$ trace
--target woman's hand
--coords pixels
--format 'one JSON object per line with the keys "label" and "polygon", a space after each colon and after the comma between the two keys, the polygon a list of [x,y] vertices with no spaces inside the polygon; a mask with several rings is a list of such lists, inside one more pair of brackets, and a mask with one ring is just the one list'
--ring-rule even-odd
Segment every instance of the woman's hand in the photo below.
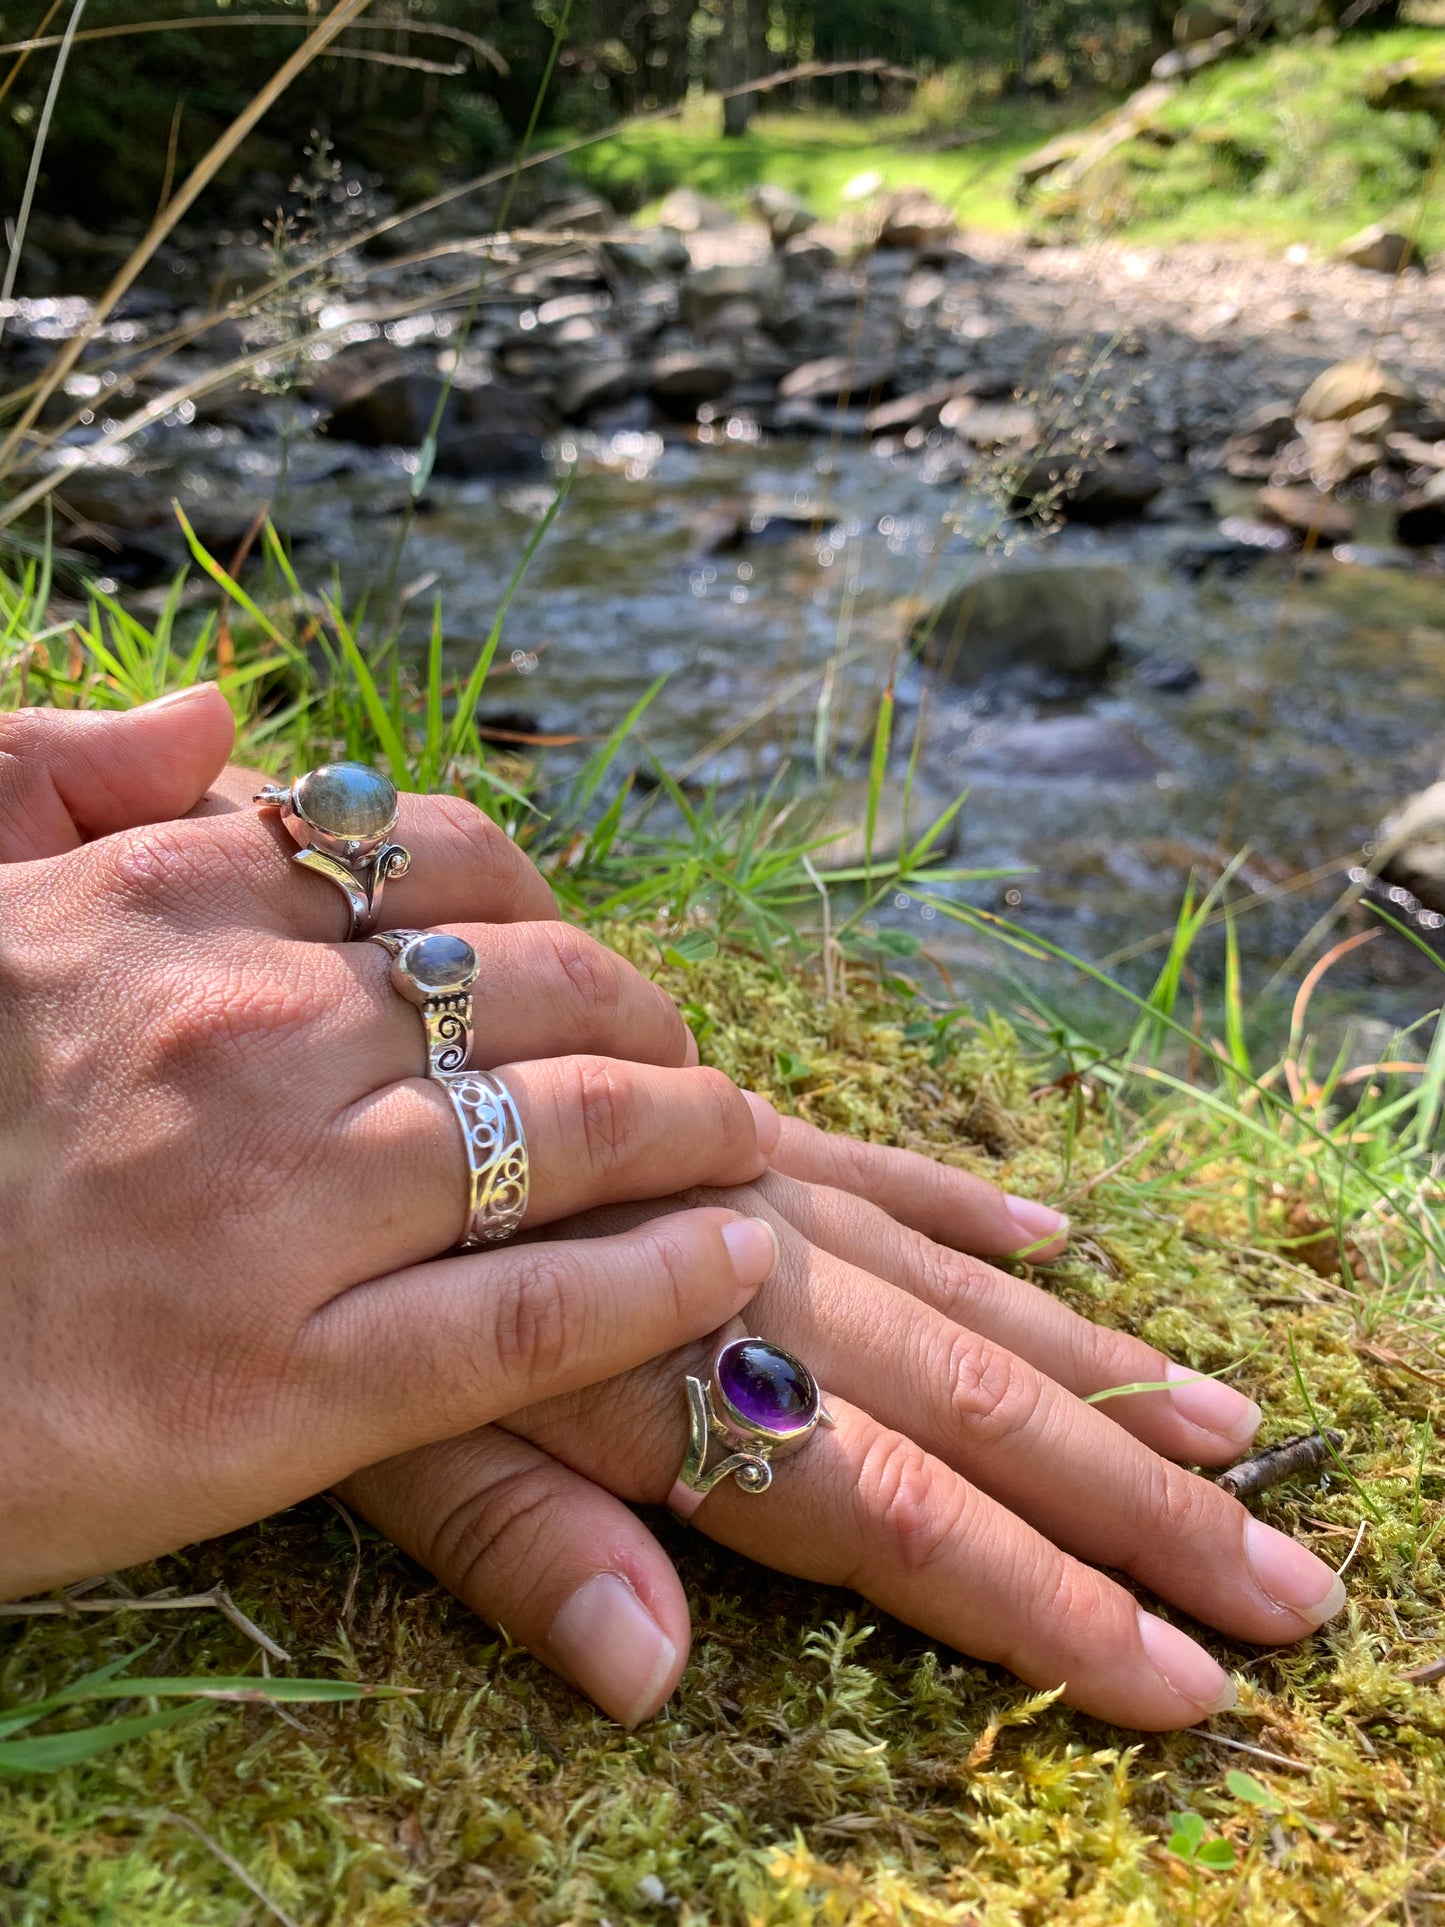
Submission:
{"label": "woman's hand", "polygon": [[[1071,1704],[1125,1726],[1158,1730],[1190,1724],[1234,1702],[1229,1676],[1185,1633],[1144,1609],[1102,1568],[1117,1571],[1232,1638],[1274,1644],[1300,1639],[1340,1608],[1345,1590],[1330,1568],[1207,1481],[1168,1461],[1226,1464],[1247,1448],[1259,1410],[1232,1388],[1187,1372],[1139,1339],[1094,1325],[1039,1289],[921,1236],[860,1197],[771,1175],[726,1202],[774,1219],[782,1261],[745,1316],[747,1328],[792,1350],[815,1371],[839,1424],[777,1467],[769,1491],[753,1498],[726,1481],[701,1504],[692,1524],[722,1542],[789,1573],[849,1587],[926,1633],[1044,1687],[1062,1685]],[[656,1712],[681,1676],[688,1645],[688,1609],[670,1562],[642,1523],[617,1500],[664,1502],[688,1442],[683,1376],[708,1377],[717,1335],[622,1377],[354,1476],[342,1494],[484,1616],[500,1624],[627,1725]],[[878,1160],[824,1143],[805,1147],[813,1168],[860,1159],[874,1198],[903,1212],[925,1207],[931,1225],[961,1243],[978,1242],[1005,1208],[998,1193],[954,1173],[935,1180],[900,1153]],[[1172,1388],[1086,1405],[1098,1390],[1167,1381]],[[598,1213],[593,1227],[614,1228],[618,1213]]]}
{"label": "woman's hand", "polygon": [[[232,772],[198,817],[163,820],[195,803],[231,745],[229,715],[214,689],[122,718],[25,714],[0,718],[0,807],[10,860],[0,871],[0,1449],[0,1596],[34,1590],[173,1548],[310,1494],[358,1466],[613,1373],[710,1328],[746,1303],[774,1260],[772,1231],[711,1205],[582,1242],[565,1239],[434,1261],[459,1238],[467,1194],[461,1136],[444,1092],[428,1078],[419,1014],[391,989],[387,956],[375,945],[338,942],[346,911],[337,893],[295,867],[276,827],[236,799],[244,777]],[[689,1034],[664,996],[612,954],[555,921],[547,885],[493,824],[459,800],[406,797],[400,829],[414,862],[386,903],[397,926],[491,915],[502,925],[455,924],[480,954],[475,1061],[503,1073],[526,1128],[533,1173],[527,1224],[540,1225],[606,1199],[648,1198],[684,1182],[745,1180],[763,1171],[777,1116],[715,1072],[687,1066]]]}

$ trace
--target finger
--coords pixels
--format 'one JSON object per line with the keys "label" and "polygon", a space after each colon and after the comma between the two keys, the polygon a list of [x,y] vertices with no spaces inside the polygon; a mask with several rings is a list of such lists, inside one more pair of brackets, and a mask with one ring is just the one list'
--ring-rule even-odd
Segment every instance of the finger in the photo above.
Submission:
{"label": "finger", "polygon": [[780,1137],[770,1161],[774,1169],[797,1180],[830,1186],[870,1200],[897,1219],[936,1241],[986,1257],[1026,1256],[1043,1262],[1060,1254],[1068,1238],[1068,1218],[1045,1204],[1007,1194],[985,1180],[917,1153],[825,1132],[802,1119],[784,1118]]}
{"label": "finger", "polygon": [[768,1334],[806,1360],[823,1384],[917,1442],[1067,1551],[1100,1566],[1126,1571],[1151,1590],[1233,1637],[1273,1643],[1301,1638],[1338,1610],[1345,1595],[1332,1570],[1297,1543],[1250,1517],[1242,1506],[1215,1484],[1166,1461],[1018,1356],[915,1299],[814,1248],[779,1220],[781,1257],[767,1298]]}
{"label": "finger", "polygon": [[[493,926],[459,925],[452,929],[475,949],[480,973],[473,988],[475,1032],[471,1064],[489,1069],[507,1061],[585,1053],[671,1067],[697,1062],[695,1042],[671,999],[631,964],[586,933],[558,920]],[[355,1091],[425,1072],[425,1032],[419,1012],[392,987],[390,960],[378,946],[344,945],[336,951],[337,982],[330,1001],[344,997],[354,1013],[345,1044]]]}
{"label": "finger", "polygon": [[374,1466],[345,1482],[340,1495],[483,1618],[498,1626],[629,1730],[658,1711],[676,1687],[688,1656],[690,1629],[687,1602],[675,1570],[655,1538],[623,1503],[521,1439],[489,1426]]}
{"label": "finger", "polygon": [[[348,937],[349,912],[337,887],[295,865],[296,847],[274,811],[261,811],[252,800],[264,777],[233,767],[218,780],[178,832],[176,845],[164,854],[186,871],[201,865],[216,885],[208,894],[207,917],[221,916],[308,941],[342,942]],[[542,875],[499,826],[473,804],[458,796],[401,794],[393,840],[409,850],[411,861],[408,873],[387,883],[382,900],[381,928],[401,928],[450,923],[550,920],[557,915],[555,900]]]}
{"label": "finger", "polygon": [[[589,1055],[504,1065],[497,1074],[517,1107],[531,1176],[523,1225],[532,1228],[570,1217],[594,1205],[657,1198],[684,1184],[741,1184],[762,1172],[777,1116],[763,1099],[742,1094],[722,1073],[708,1067],[665,1069]],[[338,1151],[349,1194],[367,1197],[372,1213],[360,1230],[371,1274],[428,1255],[459,1239],[465,1223],[468,1179],[459,1117],[447,1092],[435,1079],[410,1079],[383,1088],[352,1106],[341,1126]]]}
{"label": "finger", "polygon": [[[1147,1731],[1184,1727],[1234,1703],[1234,1689],[1223,1669],[1187,1636],[1139,1608],[1123,1587],[1058,1548],[907,1437],[829,1393],[835,1429],[818,1432],[799,1454],[779,1465],[764,1496],[748,1495],[724,1479],[692,1517],[707,1536],[780,1570],[826,1584],[854,1587],[873,1604],[971,1656],[1001,1664],[1035,1687],[1062,1687],[1067,1702],[1093,1715]],[[671,1487],[686,1441],[681,1376],[689,1369],[706,1374],[711,1350],[693,1347],[685,1359],[670,1361],[665,1374],[639,1373],[584,1400],[569,1400],[507,1420],[508,1428],[631,1500],[660,1502]]]}
{"label": "finger", "polygon": [[1222,1381],[1199,1374],[1132,1335],[1094,1323],[1038,1287],[919,1235],[860,1197],[771,1177],[763,1181],[763,1193],[806,1239],[871,1275],[892,1283],[967,1328],[1022,1358],[1082,1399],[1133,1385],[1159,1386],[1170,1380],[1170,1389],[1126,1394],[1101,1400],[1098,1410],[1168,1458],[1209,1466],[1232,1464],[1248,1447],[1263,1417],[1256,1402]]}
{"label": "finger", "polygon": [[31,709],[0,716],[0,862],[33,860],[60,854],[92,838],[183,815],[196,804],[224,766],[235,736],[230,707],[215,684],[199,684],[130,710],[109,712]]}
{"label": "finger", "polygon": [[315,1415],[325,1414],[329,1455],[342,1467],[365,1465],[472,1429],[537,1399],[599,1381],[730,1318],[749,1301],[776,1261],[777,1238],[768,1224],[716,1206],[674,1213],[614,1236],[515,1245],[433,1261],[345,1290],[310,1315],[297,1339],[294,1371]]}

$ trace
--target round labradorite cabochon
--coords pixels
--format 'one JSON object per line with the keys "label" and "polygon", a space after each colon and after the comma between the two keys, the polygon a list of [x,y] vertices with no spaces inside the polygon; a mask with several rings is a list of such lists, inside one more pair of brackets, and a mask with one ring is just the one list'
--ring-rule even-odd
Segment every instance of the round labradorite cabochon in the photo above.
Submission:
{"label": "round labradorite cabochon", "polygon": [[296,810],[317,832],[352,841],[383,838],[394,827],[397,813],[397,793],[393,784],[380,772],[362,764],[343,762],[321,766],[302,777],[294,788],[293,799]]}

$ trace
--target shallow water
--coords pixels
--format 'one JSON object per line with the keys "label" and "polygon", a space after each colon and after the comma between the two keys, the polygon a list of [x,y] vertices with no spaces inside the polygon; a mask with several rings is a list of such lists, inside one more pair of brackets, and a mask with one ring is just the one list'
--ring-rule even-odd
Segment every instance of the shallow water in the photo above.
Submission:
{"label": "shallow water", "polygon": [[[905,743],[923,702],[921,780],[940,798],[968,790],[954,863],[1027,872],[962,893],[1091,961],[1119,959],[1134,982],[1156,966],[1191,870],[1212,882],[1223,857],[1247,851],[1235,890],[1256,899],[1238,925],[1252,981],[1262,982],[1337,898],[1381,816],[1435,774],[1445,713],[1445,576],[1432,570],[1326,564],[1301,575],[1292,556],[1265,556],[1243,576],[1188,578],[1170,558],[1214,523],[1133,524],[1120,531],[1066,530],[1045,540],[1049,557],[1124,561],[1141,589],[1116,672],[1095,689],[1054,700],[959,688],[898,657],[913,612],[977,561],[977,505],[925,480],[920,467],[855,444],[726,440],[695,447],[640,433],[582,442],[569,499],[515,601],[486,710],[541,732],[603,737],[656,676],[669,677],[642,726],[647,749],[697,783],[760,784],[786,763],[803,786],[857,767],[878,691],[898,661],[899,740]],[[522,543],[552,497],[549,485],[437,484],[409,536],[402,573],[420,614],[440,594],[459,666],[485,635]],[[396,522],[373,514],[379,489],[401,490],[379,459],[307,493],[306,514],[352,586],[374,578]],[[1391,957],[1358,964],[1337,979],[1348,1003],[1403,1020],[1418,1014],[1429,980],[1390,938]],[[897,900],[888,911],[954,971],[993,961],[994,948],[917,903]],[[700,552],[721,508],[798,517],[725,554]],[[1161,656],[1193,664],[1198,684],[1173,692],[1148,687],[1137,663]],[[1085,720],[1081,740],[1059,741],[1063,717]],[[1200,951],[1206,974],[1219,949]]]}

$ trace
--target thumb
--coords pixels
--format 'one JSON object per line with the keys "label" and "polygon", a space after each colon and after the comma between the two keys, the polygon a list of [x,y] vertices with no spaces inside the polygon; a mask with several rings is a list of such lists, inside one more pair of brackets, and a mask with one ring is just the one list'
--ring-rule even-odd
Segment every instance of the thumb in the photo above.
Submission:
{"label": "thumb", "polygon": [[132,827],[182,816],[200,800],[226,763],[234,741],[234,723],[229,706],[215,684],[205,682],[128,711],[23,710],[0,716],[0,862],[32,860],[62,853],[86,841]]}

